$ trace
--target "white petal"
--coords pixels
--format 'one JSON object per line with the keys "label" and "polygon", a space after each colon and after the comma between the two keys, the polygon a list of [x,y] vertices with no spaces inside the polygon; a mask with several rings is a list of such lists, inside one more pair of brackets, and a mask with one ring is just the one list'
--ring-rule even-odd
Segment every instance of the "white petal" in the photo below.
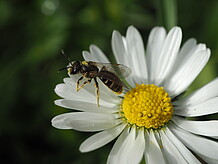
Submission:
{"label": "white petal", "polygon": [[110,63],[110,62],[106,56],[102,51],[101,49],[94,45],[91,45],[90,47],[90,51],[93,56],[95,56],[94,60],[95,59],[98,59],[95,61],[105,63]]}
{"label": "white petal", "polygon": [[53,127],[60,129],[70,129],[72,128],[68,126],[65,122],[65,118],[67,118],[66,114],[67,116],[68,114],[69,113],[65,114],[62,114],[54,117],[51,121]]}
{"label": "white petal", "polygon": [[164,164],[166,163],[164,158],[163,155],[163,154],[159,145],[156,139],[154,133],[156,133],[151,130],[149,134],[146,135],[146,142],[145,157],[146,163],[153,164],[160,164],[158,163]]}
{"label": "white petal", "polygon": [[182,106],[178,106],[174,108],[176,108],[174,112],[175,115],[191,117],[206,115],[216,113],[218,112],[218,107],[217,109],[218,103],[218,97],[214,97],[216,98],[213,98],[202,103],[196,105],[184,107]]}
{"label": "white petal", "polygon": [[110,63],[110,62],[106,56],[101,50],[101,49],[94,45],[90,45],[90,53],[89,53],[85,51],[83,53],[83,58],[87,61],[92,61],[104,63]]}
{"label": "white petal", "polygon": [[161,129],[160,133],[163,146],[163,150],[166,158],[168,162],[166,163],[172,164],[181,163],[186,164],[184,163],[188,164],[188,163],[184,158],[178,149],[173,143],[166,135]]}
{"label": "white petal", "polygon": [[112,38],[112,49],[116,59],[117,63],[122,64],[126,65],[124,64],[126,64],[126,59],[127,61],[126,56],[127,55],[126,52],[125,48],[121,34],[117,31],[113,31]]}
{"label": "white petal", "polygon": [[178,58],[184,58],[188,53],[189,55],[189,53],[193,48],[194,47],[195,47],[197,42],[196,39],[192,38],[190,39],[188,39],[183,45],[178,55]]}
{"label": "white petal", "polygon": [[115,160],[117,164],[125,163],[128,164],[128,163],[130,164],[135,164],[133,163],[129,163],[131,161],[128,161],[129,157],[130,156],[133,154],[130,154],[132,148],[135,143],[136,128],[134,127],[132,128],[131,129],[128,135],[124,141],[123,142],[122,146],[120,147],[118,152],[116,156],[116,160]]}
{"label": "white petal", "polygon": [[[83,89],[78,92],[76,92],[75,88],[69,86],[65,84],[59,84],[57,85],[56,86],[55,91],[57,95],[65,99],[77,101],[89,102],[90,103],[96,102],[96,97],[97,96],[93,95],[95,93],[91,94],[84,89]],[[100,104],[101,106],[101,101]]]}
{"label": "white petal", "polygon": [[171,97],[178,95],[187,89],[187,88],[197,76],[199,74],[206,64],[210,56],[210,50],[208,49],[206,50],[204,52],[204,50],[197,53],[189,58],[189,60],[180,67],[177,71],[164,85],[164,86]]}
{"label": "white petal", "polygon": [[[196,44],[196,41],[193,39],[189,39],[191,40],[188,40],[187,44],[185,44],[183,48],[182,48],[180,53],[179,53],[177,57],[173,68],[171,73],[175,74],[177,71],[177,69],[187,62],[191,56],[192,56],[203,50],[206,50],[206,45],[204,44],[193,45],[193,47],[191,48],[192,44]],[[184,48],[188,47],[187,48],[187,49]],[[189,49],[190,47],[191,49]]]}
{"label": "white petal", "polygon": [[182,33],[180,28],[179,27],[175,27],[171,29],[167,36],[165,40],[160,54],[158,58],[157,59],[157,66],[156,64],[157,70],[155,73],[157,78],[157,82],[156,80],[155,82],[156,85],[160,85],[163,82],[170,72],[172,68],[176,58],[177,54],[178,53],[182,37]]}
{"label": "white petal", "polygon": [[88,92],[86,91],[88,90],[84,89],[90,86],[85,86],[83,90],[82,88],[79,92],[76,92],[76,85],[74,80],[70,78],[64,78],[64,82],[66,82],[61,84],[56,85],[55,90],[56,94],[61,97],[66,99],[73,100],[77,100],[89,102],[92,102],[96,100],[96,98],[94,94],[96,93],[92,92]]}
{"label": "white petal", "polygon": [[68,73],[68,75],[69,77],[63,79],[63,80],[66,84],[66,80],[69,80],[71,85],[70,86],[72,85],[74,88],[75,90],[76,83],[81,76],[82,78],[82,74],[78,73],[79,74],[75,74],[73,75]]}
{"label": "white petal", "polygon": [[[145,82],[148,78],[147,72],[147,68],[145,58],[144,46],[141,35],[140,34],[136,28],[132,26],[130,26],[127,31],[126,37],[127,47],[127,51],[129,55],[130,59],[127,60],[131,60],[132,66],[131,68],[134,69],[135,75],[137,77],[142,77],[143,80],[145,84]],[[138,79],[137,81],[139,81]]]}
{"label": "white petal", "polygon": [[126,51],[126,49],[124,43],[126,43],[125,37],[124,39],[118,31],[114,31],[112,35],[112,49],[115,56],[116,60],[118,64],[122,64],[127,66],[132,69],[132,74],[126,78],[127,82],[133,87],[135,86],[134,78],[133,77],[134,73],[135,73],[131,63],[133,62],[130,60],[129,59],[131,56],[128,55]]}
{"label": "white petal", "polygon": [[89,61],[96,61],[92,59],[95,57],[89,52],[87,51],[82,51],[82,53],[84,60]]}
{"label": "white petal", "polygon": [[120,125],[119,125],[115,127],[108,130],[103,131],[96,134],[90,137],[83,142],[80,147],[80,151],[83,152],[88,152],[99,148],[105,145],[110,142],[115,138],[122,132],[126,125],[127,124],[122,124]]}
{"label": "white petal", "polygon": [[169,139],[177,148],[181,154],[188,163],[195,164],[200,164],[200,161],[192,154],[193,153],[189,151],[180,141],[177,137],[175,137],[173,133],[166,127],[166,132],[165,130],[166,135]]}
{"label": "white petal", "polygon": [[133,147],[132,147],[128,156],[129,158],[127,160],[129,164],[135,164],[140,163],[140,162],[142,159],[144,153],[145,147],[145,140],[144,131],[145,130],[141,129],[139,131],[139,135],[138,133],[137,137],[134,142]]}
{"label": "white petal", "polygon": [[115,118],[115,115],[107,114],[92,113],[86,112],[71,112],[73,113],[68,113],[62,114],[57,116],[52,119],[52,126],[53,126],[60,129],[74,129],[80,131],[98,131],[108,129],[113,127],[117,125],[123,121]]}
{"label": "white petal", "polygon": [[218,96],[218,78],[215,79],[201,88],[190,94],[189,96],[185,97],[174,103],[176,105],[180,105],[184,106],[191,105],[196,105],[200,103],[215,97]]}
{"label": "white petal", "polygon": [[134,127],[132,127],[131,130],[126,138],[123,142],[123,143],[120,147],[118,153],[117,151],[116,160],[113,161],[116,163],[136,164],[140,163],[141,160],[143,156],[143,154],[145,147],[144,131],[142,130],[141,130],[136,139],[136,128]]}
{"label": "white petal", "polygon": [[124,141],[122,145],[117,153],[116,158],[116,163],[136,164],[140,163],[141,159],[142,159],[145,147],[145,144],[144,131],[142,130],[141,129],[136,139],[136,128],[134,127],[132,127],[130,132]]}
{"label": "white petal", "polygon": [[196,154],[206,162],[209,164],[218,164],[218,160],[209,158],[199,154]]}
{"label": "white petal", "polygon": [[109,104],[101,104],[99,108],[96,103],[96,102],[93,103],[75,100],[68,100],[64,99],[60,99],[55,101],[55,104],[62,107],[70,109],[73,109],[86,112],[101,113],[113,113],[118,112],[119,108],[113,105],[114,106],[106,106]]}
{"label": "white petal", "polygon": [[200,44],[196,45],[196,40],[194,39],[189,39],[183,46],[181,50],[176,58],[174,65],[171,71],[171,72],[167,78],[170,79],[176,72],[177,74],[178,69],[184,65],[192,56],[199,52],[203,50],[206,50],[207,49],[205,44]]}
{"label": "white petal", "polygon": [[107,164],[118,164],[117,162],[118,158],[117,160],[118,153],[121,147],[128,136],[129,134],[129,128],[125,128],[125,129],[119,137],[115,143],[112,149],[111,150],[107,160]]}
{"label": "white petal", "polygon": [[166,32],[164,28],[160,27],[157,27],[153,28],[149,36],[148,42],[146,50],[146,55],[148,70],[149,80],[152,85],[156,80],[157,82],[157,77],[155,77],[155,72],[157,72],[157,61],[161,52],[164,41],[166,36]]}
{"label": "white petal", "polygon": [[[68,88],[68,92],[73,92],[74,94],[74,96],[69,99],[74,100],[79,100],[83,101],[88,100],[88,102],[95,102],[97,101],[96,94],[96,89],[94,86],[94,81],[93,81],[89,84],[86,85],[81,89],[77,92],[76,89],[76,81],[78,80],[74,81],[73,79],[69,78],[65,78],[64,81],[66,85],[67,83],[69,90]],[[112,91],[105,85],[100,81],[102,80],[97,79],[99,87],[99,91],[100,105],[103,103],[110,103],[117,104],[121,101],[120,100],[117,95]]]}
{"label": "white petal", "polygon": [[71,90],[70,89],[66,84],[62,83],[57,85],[56,85],[55,89],[54,89],[56,94],[61,97],[67,99],[71,99],[74,95],[74,93],[69,91]]}
{"label": "white petal", "polygon": [[187,131],[197,134],[207,136],[218,136],[218,121],[193,121],[184,119],[180,117],[176,117],[175,115],[172,120],[181,128]]}
{"label": "white petal", "polygon": [[196,153],[199,154],[206,156],[206,157],[218,160],[217,151],[218,153],[218,142],[213,141],[209,139],[196,135],[193,134],[183,130],[175,125],[171,124],[170,127],[171,131],[184,143],[187,147]]}

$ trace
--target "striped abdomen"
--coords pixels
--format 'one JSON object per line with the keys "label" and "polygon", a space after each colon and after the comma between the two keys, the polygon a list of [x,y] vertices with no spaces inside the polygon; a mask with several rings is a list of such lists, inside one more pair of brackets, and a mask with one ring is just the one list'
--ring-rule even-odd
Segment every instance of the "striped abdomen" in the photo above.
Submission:
{"label": "striped abdomen", "polygon": [[118,94],[121,94],[123,90],[123,83],[114,73],[107,71],[100,71],[98,75],[98,76],[103,83],[110,89]]}

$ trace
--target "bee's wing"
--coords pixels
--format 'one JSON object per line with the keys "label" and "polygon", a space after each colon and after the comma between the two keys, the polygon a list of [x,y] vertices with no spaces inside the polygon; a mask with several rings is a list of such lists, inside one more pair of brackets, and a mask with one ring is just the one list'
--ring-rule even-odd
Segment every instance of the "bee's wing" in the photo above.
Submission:
{"label": "bee's wing", "polygon": [[94,62],[94,64],[100,68],[100,69],[105,70],[106,70],[113,73],[118,76],[118,77],[122,79],[123,78],[125,78],[129,76],[132,72],[130,68],[126,66],[121,64],[117,64],[103,63]]}

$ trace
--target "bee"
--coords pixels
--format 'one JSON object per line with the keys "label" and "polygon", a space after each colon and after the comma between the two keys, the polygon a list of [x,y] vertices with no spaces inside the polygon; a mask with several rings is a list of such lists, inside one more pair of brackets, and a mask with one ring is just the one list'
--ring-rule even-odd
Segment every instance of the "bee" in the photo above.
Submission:
{"label": "bee", "polygon": [[[70,65],[62,69],[67,69],[69,74],[72,75],[81,74],[82,76],[77,80],[76,87],[76,91],[78,91],[93,80],[94,80],[94,85],[96,89],[97,106],[100,107],[99,102],[99,95],[100,97],[99,91],[99,87],[98,83],[97,78],[101,80],[107,87],[115,93],[117,94],[121,94],[122,93],[124,89],[128,89],[128,87],[121,80],[121,78],[125,78],[131,74],[131,69],[125,65],[119,64],[102,63],[90,61],[75,61],[71,62],[70,60]],[[85,78],[86,79],[80,86],[80,81]]]}

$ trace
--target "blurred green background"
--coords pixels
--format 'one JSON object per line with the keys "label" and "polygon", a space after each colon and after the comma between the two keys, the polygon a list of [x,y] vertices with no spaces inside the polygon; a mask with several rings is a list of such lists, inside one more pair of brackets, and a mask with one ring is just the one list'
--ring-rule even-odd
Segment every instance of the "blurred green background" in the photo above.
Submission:
{"label": "blurred green background", "polygon": [[111,34],[114,29],[118,30],[124,35],[128,26],[133,25],[138,28],[143,37],[146,46],[148,35],[152,27],[159,25],[165,26],[167,29],[176,24],[182,27],[183,33],[183,42],[189,38],[194,37],[200,42],[206,43],[208,47],[212,49],[212,55],[210,61],[201,74],[191,86],[190,91],[191,91],[207,83],[218,75],[218,23],[217,19],[218,15],[218,0],[212,0],[208,1],[202,0],[164,0],[134,0],[89,0],[85,1],[77,0],[67,0],[63,1],[57,0],[20,0],[16,1],[8,0],[2,0],[0,3],[0,51],[1,55],[0,66],[0,87],[1,95],[0,122],[0,163],[8,163],[24,164],[33,163],[73,164],[96,163],[105,163],[113,143],[107,145],[102,148],[92,152],[83,154],[79,152],[79,145],[92,133],[84,133],[71,130],[59,130],[52,127],[50,121],[54,116],[69,110],[55,106],[53,101],[59,98],[54,92],[55,85],[62,82],[62,79],[68,75],[65,71],[58,73],[59,69],[65,67],[67,63],[66,58],[59,52],[62,48],[73,60],[82,59],[81,50],[88,50],[90,44],[97,44],[107,55],[113,61],[111,46]]}

